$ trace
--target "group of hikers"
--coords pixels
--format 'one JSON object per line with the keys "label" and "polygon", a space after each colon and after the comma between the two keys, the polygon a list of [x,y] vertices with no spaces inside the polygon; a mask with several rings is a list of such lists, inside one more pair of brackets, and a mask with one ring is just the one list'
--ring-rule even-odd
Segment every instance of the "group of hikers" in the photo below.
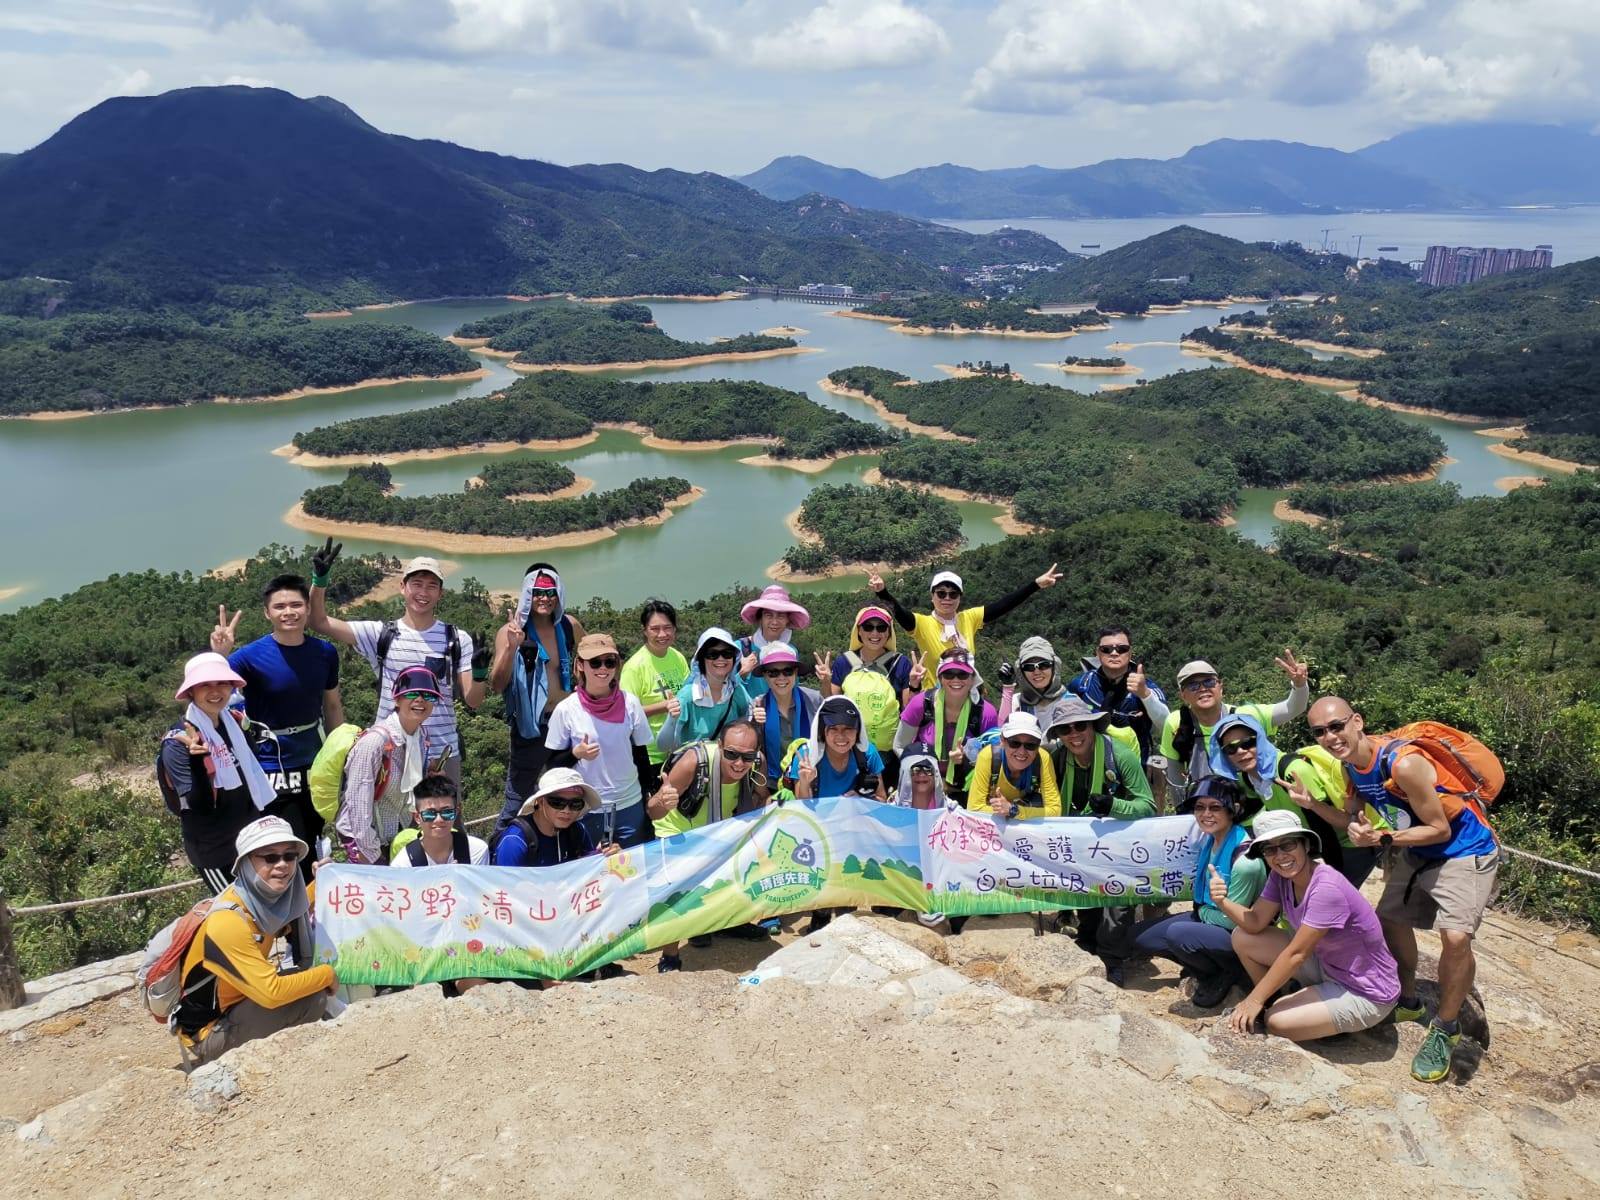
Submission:
{"label": "group of hikers", "polygon": [[[874,574],[841,653],[801,657],[793,642],[812,615],[780,585],[769,586],[741,608],[745,631],[701,630],[689,656],[678,650],[678,611],[664,599],[642,605],[638,648],[626,658],[611,633],[588,630],[566,607],[563,578],[550,562],[531,564],[506,622],[486,645],[437,618],[446,569],[433,557],[404,564],[398,621],[345,621],[329,614],[325,592],[341,549],[330,540],[313,555],[311,578],[280,574],[262,592],[269,634],[236,647],[238,617],[220,609],[209,651],[190,658],[175,698],[188,706],[160,744],[157,775],[191,861],[216,897],[183,956],[171,1023],[189,1057],[204,1062],[241,1041],[322,1015],[337,985],[337,965],[310,965],[313,864],[338,849],[347,862],[415,869],[451,863],[540,868],[680,834],[772,803],[850,794],[923,810],[960,805],[1004,823],[1068,815],[1131,822],[1170,812],[1193,815],[1198,847],[1191,910],[1108,905],[1056,918],[1121,986],[1127,964],[1159,956],[1179,963],[1196,1010],[1218,1009],[1237,987],[1230,1025],[1304,1041],[1397,1021],[1428,1021],[1411,1073],[1429,1082],[1447,1077],[1474,971],[1472,940],[1494,891],[1500,851],[1483,809],[1495,792],[1471,764],[1482,745],[1441,725],[1377,735],[1343,697],[1310,698],[1307,665],[1286,649],[1278,659],[1289,693],[1272,704],[1229,700],[1220,671],[1198,658],[1176,671],[1176,703],[1148,676],[1127,627],[1109,623],[1072,667],[1045,636],[1029,636],[989,683],[977,668],[979,632],[1061,578],[1054,565],[1008,596],[973,604],[955,571],[934,574],[925,611],[912,611]],[[457,704],[476,709],[491,692],[502,695],[510,734],[503,807],[489,837],[470,836],[463,822]],[[334,642],[353,646],[378,679],[377,719],[365,730],[344,723]],[[1418,993],[1416,929],[1436,929],[1442,945],[1432,1017]],[[1275,744],[1279,731],[1304,713],[1313,740],[1294,751]],[[1386,874],[1375,910],[1359,889],[1380,864]],[[781,927],[772,919],[726,933],[767,938]],[[683,947],[666,947],[657,969],[681,970]],[[959,934],[964,920],[931,913],[919,919]]]}

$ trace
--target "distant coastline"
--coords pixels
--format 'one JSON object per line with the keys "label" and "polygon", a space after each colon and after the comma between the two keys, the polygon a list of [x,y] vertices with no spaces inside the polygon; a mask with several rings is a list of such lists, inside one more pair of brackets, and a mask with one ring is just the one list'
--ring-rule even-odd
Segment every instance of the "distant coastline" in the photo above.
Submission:
{"label": "distant coastline", "polygon": [[[876,398],[865,392],[837,384],[825,377],[817,383],[821,389],[835,395],[856,399],[868,405],[888,424],[906,431],[935,439],[975,443],[976,439],[955,433],[942,427],[920,424],[912,421],[904,415],[891,410]],[[908,381],[906,386],[914,386],[916,381]]]}
{"label": "distant coastline", "polygon": [[307,319],[337,319],[351,316],[358,312],[383,310],[421,304],[468,301],[496,301],[533,302],[562,299],[582,303],[609,303],[650,300],[705,302],[742,299],[745,294],[735,291],[727,291],[714,295],[641,294],[625,296],[583,297],[570,292],[554,292],[538,294],[494,294],[445,296],[411,299],[361,305],[345,308],[303,313]]}

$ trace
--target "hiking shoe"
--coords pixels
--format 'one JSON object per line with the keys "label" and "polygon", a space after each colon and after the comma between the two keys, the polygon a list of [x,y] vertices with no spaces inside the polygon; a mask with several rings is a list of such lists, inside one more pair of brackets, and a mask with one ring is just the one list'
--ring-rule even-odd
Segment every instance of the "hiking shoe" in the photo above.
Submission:
{"label": "hiking shoe", "polygon": [[1460,1033],[1449,1034],[1436,1023],[1430,1023],[1422,1045],[1412,1060],[1411,1071],[1413,1078],[1423,1082],[1440,1082],[1449,1075],[1454,1049],[1460,1040]]}
{"label": "hiking shoe", "polygon": [[768,932],[760,925],[756,923],[738,924],[719,931],[718,935],[725,938],[740,940],[754,940],[763,939],[769,936]]}
{"label": "hiking shoe", "polygon": [[778,936],[782,931],[782,926],[781,919],[777,917],[769,917],[756,923],[768,936]]}
{"label": "hiking shoe", "polygon": [[821,909],[813,912],[804,933],[808,935],[815,934],[828,925],[833,918],[833,910]]}
{"label": "hiking shoe", "polygon": [[1422,1022],[1428,1013],[1425,1006],[1420,1000],[1415,1008],[1397,1003],[1391,1014],[1391,1018],[1394,1023]]}
{"label": "hiking shoe", "polygon": [[663,953],[657,965],[657,973],[668,973],[682,970],[682,960],[680,955]]}
{"label": "hiking shoe", "polygon": [[1190,1001],[1196,1008],[1209,1009],[1219,1006],[1227,997],[1233,986],[1233,980],[1226,975],[1210,978],[1197,977],[1198,982]]}
{"label": "hiking shoe", "polygon": [[1125,986],[1125,976],[1123,963],[1119,960],[1105,959],[1104,963],[1106,980],[1116,987],[1121,988]]}

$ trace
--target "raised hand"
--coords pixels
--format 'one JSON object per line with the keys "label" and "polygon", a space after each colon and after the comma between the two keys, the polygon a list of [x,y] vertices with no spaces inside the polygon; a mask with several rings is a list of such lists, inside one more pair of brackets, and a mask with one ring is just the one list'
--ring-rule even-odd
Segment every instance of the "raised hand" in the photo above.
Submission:
{"label": "raised hand", "polygon": [[757,654],[752,652],[746,655],[741,659],[739,670],[741,675],[748,676],[755,670],[759,662],[759,658]]}
{"label": "raised hand", "polygon": [[885,586],[885,582],[881,574],[874,572],[868,575],[867,585],[870,591],[875,594],[883,591]]}
{"label": "raised hand", "polygon": [[754,723],[758,725],[764,725],[766,717],[764,702],[759,698],[752,701],[749,715],[749,719]]}
{"label": "raised hand", "polygon": [[236,643],[236,632],[238,623],[242,615],[242,609],[235,612],[230,620],[227,616],[226,606],[219,603],[217,623],[210,635],[210,646],[213,651],[225,655],[231,652]]}
{"label": "raised hand", "polygon": [[1290,797],[1296,805],[1303,809],[1310,809],[1313,804],[1313,799],[1309,791],[1299,779],[1290,776],[1286,781],[1286,789]]}
{"label": "raised hand", "polygon": [[953,765],[961,765],[965,760],[965,756],[963,747],[958,740],[952,747],[949,754],[949,762]]}
{"label": "raised hand", "polygon": [[576,758],[583,761],[590,761],[599,757],[601,747],[585,733],[577,744],[573,746],[572,751]]}
{"label": "raised hand", "polygon": [[1035,582],[1040,589],[1047,589],[1055,585],[1060,579],[1062,574],[1058,569],[1058,563],[1052,563],[1051,567],[1038,577]]}
{"label": "raised hand", "polygon": [[926,666],[922,658],[918,657],[914,662],[908,675],[908,684],[912,689],[920,688],[926,676]]}
{"label": "raised hand", "polygon": [[1347,828],[1347,833],[1352,844],[1361,847],[1370,847],[1380,844],[1381,835],[1375,826],[1371,825],[1367,820],[1364,813],[1360,813],[1352,818]]}
{"label": "raised hand", "polygon": [[1227,883],[1214,865],[1208,864],[1208,871],[1209,877],[1208,881],[1209,895],[1214,904],[1219,904],[1227,898]]}
{"label": "raised hand", "polygon": [[997,668],[997,679],[1003,687],[1014,686],[1016,677],[1016,669],[1010,661],[1002,661]]}
{"label": "raised hand", "polygon": [[1135,665],[1129,672],[1126,678],[1127,690],[1141,699],[1148,697],[1149,693],[1148,681],[1145,672],[1144,664],[1142,662]]}
{"label": "raised hand", "polygon": [[516,620],[516,606],[508,603],[504,628],[508,649],[514,654],[520,650],[526,639],[526,629]]}
{"label": "raised hand", "polygon": [[681,701],[676,693],[672,693],[666,699],[666,711],[669,717],[676,718],[680,716],[682,707]]}
{"label": "raised hand", "polygon": [[487,678],[492,657],[493,650],[492,645],[485,632],[481,631],[474,635],[474,649],[471,661],[471,668],[474,679],[481,680]]}
{"label": "raised hand", "polygon": [[203,738],[195,727],[185,722],[184,728],[174,735],[186,748],[188,753],[192,756],[201,757],[208,753],[206,745]]}
{"label": "raised hand", "polygon": [[831,666],[832,652],[827,650],[814,652],[814,667],[818,680],[827,681],[831,676]]}
{"label": "raised hand", "polygon": [[808,759],[800,764],[797,774],[797,795],[803,792],[807,796],[813,795],[818,774],[817,769]]}
{"label": "raised hand", "polygon": [[325,585],[334,564],[342,552],[342,543],[335,544],[330,535],[321,549],[312,554],[312,563],[313,585],[319,578]]}
{"label": "raised hand", "polygon": [[1308,685],[1309,671],[1309,664],[1298,660],[1291,649],[1286,648],[1281,657],[1274,658],[1275,664],[1288,675],[1293,687],[1303,687]]}
{"label": "raised hand", "polygon": [[648,801],[647,810],[652,819],[658,819],[664,817],[676,808],[679,800],[679,791],[669,782],[663,781],[661,787]]}

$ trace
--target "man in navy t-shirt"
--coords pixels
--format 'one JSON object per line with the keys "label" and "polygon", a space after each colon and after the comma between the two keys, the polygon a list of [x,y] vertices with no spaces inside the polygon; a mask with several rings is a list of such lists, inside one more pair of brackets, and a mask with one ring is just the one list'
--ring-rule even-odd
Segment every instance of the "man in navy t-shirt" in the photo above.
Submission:
{"label": "man in navy t-shirt", "polygon": [[239,613],[228,620],[225,609],[219,608],[219,621],[211,636],[211,649],[228,655],[230,666],[247,682],[243,692],[249,739],[260,766],[267,772],[296,834],[310,844],[324,823],[311,804],[307,774],[327,732],[343,722],[337,650],[328,642],[306,636],[310,589],[303,577],[289,574],[274,577],[263,590],[263,604],[271,633],[233,650]]}

